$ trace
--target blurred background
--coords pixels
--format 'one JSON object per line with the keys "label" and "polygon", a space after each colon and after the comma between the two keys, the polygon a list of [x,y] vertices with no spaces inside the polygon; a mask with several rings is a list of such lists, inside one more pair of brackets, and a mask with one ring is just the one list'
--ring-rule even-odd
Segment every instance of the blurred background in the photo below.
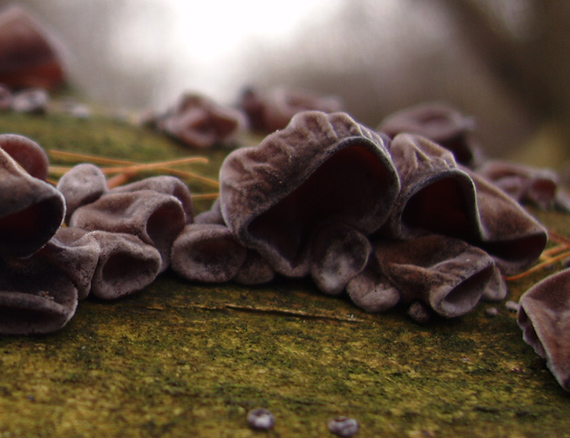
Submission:
{"label": "blurred background", "polygon": [[[476,119],[478,138],[491,156],[516,157],[537,165],[558,167],[570,157],[570,3],[566,0],[296,0],[278,1],[256,0],[89,0],[22,0],[17,2],[27,7],[53,30],[66,48],[66,66],[72,83],[89,101],[111,107],[137,110],[162,107],[171,103],[184,91],[200,92],[224,104],[235,104],[243,87],[252,85],[267,89],[283,85],[338,95],[344,99],[346,109],[358,120],[373,127],[393,111],[428,100],[448,101]],[[16,2],[0,0],[0,8]]]}

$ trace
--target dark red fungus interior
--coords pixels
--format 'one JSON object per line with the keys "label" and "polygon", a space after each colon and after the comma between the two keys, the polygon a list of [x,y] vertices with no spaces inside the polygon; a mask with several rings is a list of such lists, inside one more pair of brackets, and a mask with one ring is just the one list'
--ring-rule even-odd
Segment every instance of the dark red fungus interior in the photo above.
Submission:
{"label": "dark red fungus interior", "polygon": [[410,228],[419,229],[471,241],[477,237],[477,225],[473,223],[472,217],[469,213],[469,208],[474,209],[475,205],[470,207],[467,202],[474,202],[465,198],[465,192],[456,178],[448,177],[434,182],[423,188],[410,198],[405,207],[401,218],[403,225]]}
{"label": "dark red fungus interior", "polygon": [[16,256],[23,256],[28,255],[38,249],[50,239],[61,223],[61,206],[50,198],[39,203],[34,204],[27,208],[13,214],[0,218],[0,254]]}
{"label": "dark red fungus interior", "polygon": [[380,214],[386,207],[386,193],[391,193],[394,182],[393,175],[377,155],[366,146],[355,144],[343,149],[333,155],[308,177],[306,181],[274,206],[251,222],[248,229],[251,236],[259,242],[272,247],[288,260],[295,262],[303,252],[303,248],[316,226],[323,222],[347,224],[365,233],[373,232],[381,223],[371,225],[371,219]]}
{"label": "dark red fungus interior", "polygon": [[148,219],[146,227],[147,234],[151,238],[154,245],[160,251],[167,250],[182,229],[185,223],[183,210],[179,204],[173,202],[165,204],[152,213]]}
{"label": "dark red fungus interior", "polygon": [[144,281],[144,277],[141,281],[141,275],[149,277],[156,274],[152,262],[144,259],[140,259],[126,252],[117,251],[108,258],[102,270],[101,274],[103,282],[114,288],[121,290],[125,289],[133,290],[138,286],[139,282]]}
{"label": "dark red fungus interior", "polygon": [[4,332],[11,333],[24,334],[36,332],[43,332],[52,331],[61,327],[64,323],[66,319],[65,312],[62,306],[57,305],[55,306],[51,305],[44,308],[20,308],[17,306],[7,306],[3,305],[0,309],[0,326],[2,326]]}
{"label": "dark red fungus interior", "polygon": [[546,245],[547,239],[546,235],[542,233],[535,233],[530,235],[517,237],[504,240],[500,240],[502,236],[497,236],[495,241],[489,242],[481,242],[477,244],[489,253],[501,259],[517,263],[517,261],[526,262],[533,261],[534,258],[538,258]]}

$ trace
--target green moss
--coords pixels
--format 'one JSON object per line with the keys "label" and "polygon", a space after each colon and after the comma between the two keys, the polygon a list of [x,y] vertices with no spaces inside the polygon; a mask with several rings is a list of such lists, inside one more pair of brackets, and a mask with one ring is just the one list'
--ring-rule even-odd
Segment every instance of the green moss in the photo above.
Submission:
{"label": "green moss", "polygon": [[[531,348],[524,343],[514,314],[507,312],[501,303],[493,305],[501,311],[498,317],[488,317],[484,311],[493,304],[481,304],[475,312],[457,320],[415,325],[398,309],[383,315],[364,314],[343,298],[322,296],[308,280],[281,280],[264,287],[245,288],[234,285],[201,285],[186,282],[167,272],[149,288],[129,297],[109,303],[90,299],[81,303],[73,321],[59,333],[38,337],[5,337],[0,340],[0,436],[35,437],[105,436],[110,437],[255,437],[327,437],[327,420],[334,415],[350,415],[361,421],[360,437],[457,437],[558,436],[570,426],[567,414],[569,399]],[[148,130],[105,119],[78,120],[62,115],[35,117],[7,114],[0,117],[0,131],[27,134],[46,147],[142,161],[162,160],[194,153],[174,142]],[[245,421],[247,410],[261,406],[271,409],[277,417],[276,430],[265,433],[251,431]],[[542,220],[558,232],[567,232],[567,214],[537,212]],[[212,161],[203,171],[213,177],[227,150],[220,148],[206,152]],[[544,272],[510,284],[513,299],[533,283],[548,273]],[[197,184],[195,190],[212,191]]]}

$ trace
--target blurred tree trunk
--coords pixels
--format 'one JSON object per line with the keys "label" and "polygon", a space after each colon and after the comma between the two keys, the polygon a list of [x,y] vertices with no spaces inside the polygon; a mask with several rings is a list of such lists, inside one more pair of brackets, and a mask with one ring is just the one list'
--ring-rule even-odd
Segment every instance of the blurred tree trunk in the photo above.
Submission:
{"label": "blurred tree trunk", "polygon": [[467,43],[518,101],[533,114],[545,122],[555,123],[560,130],[567,148],[565,155],[570,158],[570,2],[566,0],[528,0],[528,20],[521,35],[510,32],[502,21],[490,12],[490,0],[440,0],[454,17]]}

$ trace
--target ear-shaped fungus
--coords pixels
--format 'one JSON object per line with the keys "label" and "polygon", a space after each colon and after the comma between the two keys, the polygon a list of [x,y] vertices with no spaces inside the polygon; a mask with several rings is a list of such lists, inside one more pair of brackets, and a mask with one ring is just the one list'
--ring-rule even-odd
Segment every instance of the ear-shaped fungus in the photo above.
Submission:
{"label": "ear-shaped fungus", "polygon": [[211,282],[226,282],[232,280],[237,274],[246,259],[247,249],[238,243],[229,229],[225,225],[211,224],[191,224],[186,226],[184,230],[174,242],[172,250],[172,267],[178,274],[192,281]]}
{"label": "ear-shaped fungus", "polygon": [[0,255],[7,255],[23,257],[28,256],[43,247],[55,233],[62,223],[65,213],[65,202],[62,194],[49,184],[39,179],[32,177],[19,166],[4,150],[0,148]]}
{"label": "ear-shaped fungus", "polygon": [[463,168],[471,177],[475,184],[477,196],[477,201],[481,226],[480,237],[471,242],[487,252],[494,258],[497,265],[504,275],[511,275],[521,272],[537,260],[544,249],[548,240],[545,228],[522,207],[505,193],[483,178],[468,169]]}
{"label": "ear-shaped fungus", "polygon": [[36,255],[25,259],[5,259],[0,262],[0,334],[28,335],[49,333],[57,330],[66,325],[75,313],[78,301],[77,289],[72,281],[56,267],[40,256]]}
{"label": "ear-shaped fungus", "polygon": [[374,243],[375,254],[382,272],[401,293],[402,301],[409,303],[419,300],[427,304],[436,312],[445,317],[454,317],[462,315],[470,311],[477,305],[494,273],[494,263],[491,257],[480,249],[472,246],[461,240],[439,235],[431,235],[405,241],[397,241],[379,240]]}
{"label": "ear-shaped fungus", "polygon": [[367,264],[372,250],[372,246],[367,237],[350,227],[340,224],[325,226],[317,232],[312,243],[311,276],[320,290],[328,294],[337,295],[342,292],[349,281],[356,275],[363,271]]}
{"label": "ear-shaped fungus", "polygon": [[38,254],[47,259],[61,271],[65,273],[74,283],[78,292],[78,299],[81,300],[87,297],[91,289],[92,279],[98,264],[101,248],[97,241],[86,231],[78,228],[66,227],[61,227],[50,241],[42,248]]}
{"label": "ear-shaped fungus", "polygon": [[199,148],[209,148],[217,143],[230,142],[246,128],[245,116],[239,111],[232,108],[222,106],[205,97],[193,94],[184,94],[174,108],[163,115],[159,115],[155,123],[159,130],[163,131],[182,141],[189,146]]}
{"label": "ear-shaped fungus", "polygon": [[194,208],[190,189],[182,180],[168,175],[151,177],[128,184],[116,187],[111,190],[112,193],[121,193],[134,192],[142,190],[151,190],[160,193],[173,196],[181,202],[186,218],[186,223],[191,223],[194,219]]}
{"label": "ear-shaped fungus", "polygon": [[357,123],[344,113],[327,114],[320,112],[304,112],[296,115],[286,129],[274,133],[265,138],[259,146],[239,149],[231,153],[223,163],[220,171],[221,189],[221,211],[226,224],[244,246],[256,250],[277,272],[290,276],[303,276],[309,273],[312,236],[324,224],[341,223],[365,235],[375,232],[384,222],[400,189],[399,179],[386,147],[385,138]]}
{"label": "ear-shaped fungus", "polygon": [[139,190],[131,192],[109,192],[94,202],[77,209],[70,219],[70,226],[92,231],[99,230],[131,234],[140,238],[144,243],[154,246],[160,253],[163,261],[161,272],[167,268],[170,262],[170,252],[174,241],[186,224],[186,216],[181,202],[176,197],[151,190]]}
{"label": "ear-shaped fungus", "polygon": [[0,134],[0,148],[6,152],[31,176],[42,180],[46,180],[49,172],[49,159],[43,148],[35,142],[27,137],[15,134]]}
{"label": "ear-shaped fungus", "polygon": [[11,6],[3,11],[0,15],[0,82],[14,88],[39,87],[47,89],[52,89],[63,83],[64,76],[59,45],[49,31],[23,8],[19,6]]}
{"label": "ear-shaped fungus", "polygon": [[163,263],[161,255],[157,249],[145,243],[137,237],[129,234],[101,231],[93,231],[87,234],[99,244],[100,250],[97,266],[93,276],[91,287],[91,293],[95,296],[102,299],[115,299],[139,291],[153,282],[162,269]]}
{"label": "ear-shaped fungus", "polygon": [[389,281],[386,276],[382,273],[375,257],[371,257],[368,265],[365,270],[353,277],[347,284],[346,290],[353,303],[364,310],[371,313],[377,313],[384,312],[394,307],[400,302],[401,294]]}
{"label": "ear-shaped fungus", "polygon": [[243,92],[240,102],[240,107],[247,113],[251,127],[255,130],[263,132],[272,132],[276,130],[285,128],[295,114],[300,112],[312,110],[330,113],[342,111],[343,104],[339,97],[330,95],[329,96],[306,90],[293,90],[280,87],[265,93],[259,91],[253,88],[248,88]]}
{"label": "ear-shaped fungus", "polygon": [[58,183],[57,188],[65,197],[67,209],[66,220],[68,223],[72,214],[80,207],[94,202],[108,191],[106,176],[99,167],[89,163],[84,163],[75,166],[61,177]]}
{"label": "ear-shaped fungus", "polygon": [[504,161],[494,160],[488,160],[475,171],[508,194],[514,199],[520,203],[527,202],[545,209],[555,206],[558,187],[558,176],[554,171],[547,169],[542,169]]}
{"label": "ear-shaped fungus", "polygon": [[470,167],[476,165],[480,158],[480,150],[471,137],[474,126],[473,119],[464,115],[458,110],[443,102],[429,102],[401,110],[390,115],[379,125],[379,130],[392,137],[400,133],[411,133],[426,137],[453,152],[456,159],[459,163]]}
{"label": "ear-shaped fungus", "polygon": [[458,168],[452,153],[424,137],[410,134],[398,134],[390,144],[390,152],[400,176],[402,187],[382,233],[392,238],[406,239],[431,233],[443,234],[467,240],[472,240],[478,238],[480,227],[474,183],[467,173]]}
{"label": "ear-shaped fungus", "polygon": [[570,269],[566,269],[543,280],[524,293],[520,300],[520,308],[518,318],[518,323],[523,332],[523,339],[532,347],[538,355],[546,359],[547,365],[559,383],[566,391],[570,391],[570,320],[569,316],[570,308]]}

